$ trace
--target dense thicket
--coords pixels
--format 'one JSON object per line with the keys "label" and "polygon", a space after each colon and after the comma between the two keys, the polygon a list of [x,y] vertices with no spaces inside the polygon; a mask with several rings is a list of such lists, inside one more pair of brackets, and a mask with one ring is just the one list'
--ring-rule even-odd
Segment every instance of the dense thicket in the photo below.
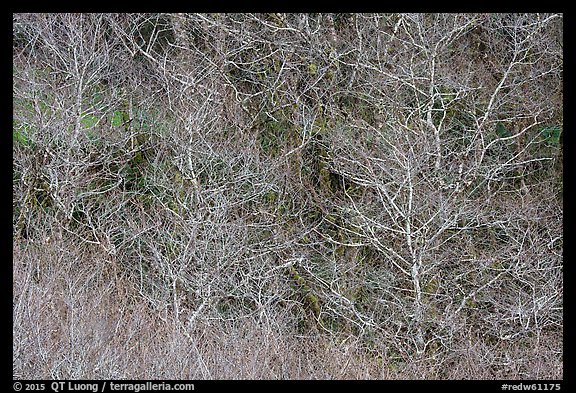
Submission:
{"label": "dense thicket", "polygon": [[13,16],[13,128],[14,376],[28,378],[561,378],[563,318],[562,147],[563,17],[557,14],[118,14],[19,14]]}

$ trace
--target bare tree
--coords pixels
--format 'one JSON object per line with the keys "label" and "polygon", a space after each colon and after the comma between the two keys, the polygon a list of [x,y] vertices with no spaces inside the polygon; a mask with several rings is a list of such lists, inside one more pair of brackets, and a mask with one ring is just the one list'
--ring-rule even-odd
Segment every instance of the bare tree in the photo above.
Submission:
{"label": "bare tree", "polygon": [[[149,376],[149,366],[185,377],[296,378],[300,377],[409,378],[561,378],[563,318],[562,235],[562,39],[562,14],[177,14],[17,14],[13,16],[14,153],[13,168],[15,320],[14,374],[59,378]],[[195,359],[189,375],[177,360],[161,364],[145,355],[143,340],[160,344],[165,354],[180,348]],[[99,331],[90,321],[116,333],[110,347],[90,338]],[[44,324],[58,329],[34,342],[26,332]],[[93,355],[94,347],[111,354],[116,346],[129,363]],[[62,357],[48,349],[66,337],[73,344]],[[102,291],[99,300],[115,305],[105,312],[90,297],[90,287]],[[163,336],[145,334],[138,343],[120,323]],[[60,311],[28,320],[23,316],[44,306]],[[299,341],[302,354],[291,358],[274,348],[289,348]],[[48,366],[34,375],[31,355],[40,357]],[[324,372],[299,356],[324,362]],[[83,357],[89,362],[75,368],[69,365]],[[263,361],[242,366],[248,356]]]}

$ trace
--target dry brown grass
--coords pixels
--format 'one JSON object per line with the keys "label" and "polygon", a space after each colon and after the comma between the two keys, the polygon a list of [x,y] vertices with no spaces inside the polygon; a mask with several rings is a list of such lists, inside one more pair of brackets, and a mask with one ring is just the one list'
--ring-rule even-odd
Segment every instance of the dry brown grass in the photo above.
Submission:
{"label": "dry brown grass", "polygon": [[316,331],[301,335],[296,331],[288,315],[277,315],[269,319],[247,318],[235,321],[215,321],[191,326],[185,335],[182,325],[171,319],[171,310],[156,310],[139,295],[127,278],[115,275],[104,253],[82,251],[74,247],[72,241],[64,239],[38,243],[22,241],[13,243],[14,322],[13,371],[15,378],[36,379],[338,379],[563,379],[563,370],[557,347],[558,337],[542,337],[535,347],[534,340],[510,347],[504,343],[488,346],[480,340],[462,335],[460,349],[439,359],[405,362],[385,358],[352,339],[342,343]]}
{"label": "dry brown grass", "polygon": [[277,320],[258,325],[253,319],[234,323],[216,322],[211,325],[195,326],[186,334],[170,317],[170,311],[155,310],[133,290],[132,285],[121,277],[115,277],[109,273],[108,260],[100,254],[87,255],[70,246],[66,251],[61,244],[51,241],[43,244],[24,242],[14,244],[14,377],[29,379],[97,379],[101,378],[186,379],[297,379],[320,378],[357,378],[370,377],[374,372],[367,369],[370,364],[350,347],[336,348],[320,336],[295,336]]}

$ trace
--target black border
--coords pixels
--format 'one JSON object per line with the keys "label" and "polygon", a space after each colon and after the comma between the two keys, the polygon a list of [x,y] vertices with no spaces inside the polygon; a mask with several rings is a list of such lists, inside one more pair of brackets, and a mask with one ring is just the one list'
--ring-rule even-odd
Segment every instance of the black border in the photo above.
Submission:
{"label": "black border", "polygon": [[[391,389],[397,391],[407,389],[425,389],[436,388],[444,390],[461,392],[463,388],[479,388],[486,392],[495,391],[514,391],[513,389],[503,390],[502,385],[560,384],[562,392],[574,384],[569,365],[571,357],[566,349],[571,348],[572,342],[570,316],[571,302],[567,310],[564,310],[564,332],[563,339],[565,351],[563,380],[378,380],[302,381],[297,380],[283,381],[203,381],[149,380],[153,382],[163,382],[172,385],[184,382],[194,383],[196,392],[202,392],[208,389],[244,389],[268,391],[272,389],[283,387],[302,389],[340,388],[347,389]],[[400,2],[383,4],[374,1],[361,4],[355,3],[322,5],[309,1],[305,3],[289,2],[282,4],[269,2],[258,5],[240,1],[232,2],[212,1],[204,4],[192,3],[164,3],[161,12],[178,11],[186,11],[193,7],[195,12],[266,12],[272,10],[276,12],[325,12],[337,10],[351,12],[383,11],[388,12],[486,12],[488,7],[491,12],[561,12],[566,20],[564,37],[570,37],[573,18],[563,10],[568,3],[563,3],[564,7],[547,3],[514,5],[510,3],[496,3],[492,5],[484,3],[460,3],[453,7],[433,3],[421,4]],[[102,10],[89,9],[91,4],[76,2],[63,6],[48,2],[37,4],[20,2],[12,5],[13,13],[23,12],[137,12],[160,11],[155,7],[142,3],[135,7],[117,2],[112,6],[104,5]],[[12,375],[11,391],[16,391],[14,383],[44,385],[44,392],[52,392],[50,380],[15,380]],[[563,41],[567,48],[563,51],[568,54],[564,68],[568,70],[575,70],[574,51],[569,39]],[[569,108],[571,90],[564,88],[564,110]],[[570,116],[565,116],[563,131],[573,129],[570,125],[573,121]],[[574,270],[569,262],[564,268],[564,276],[570,277]],[[120,383],[144,383],[148,380],[107,380]],[[6,143],[2,145],[8,150],[12,143],[9,132],[5,132]],[[11,40],[10,23],[6,23],[4,27],[6,31],[6,41]],[[83,380],[84,383],[97,383],[101,392],[104,382],[95,380]],[[7,223],[5,238],[12,237],[12,229]],[[564,204],[564,213],[570,216],[571,204]],[[569,132],[564,141],[570,146],[573,135]],[[12,149],[1,157],[7,161],[12,157]],[[571,73],[563,82],[566,87],[572,80]],[[7,309],[10,296],[2,296]],[[9,223],[11,219],[6,212],[5,222]],[[569,165],[564,165],[564,174]],[[63,380],[67,382],[81,382],[79,381]],[[11,120],[6,116],[6,124]],[[569,291],[564,294],[566,298]],[[111,391],[109,387],[105,391]]]}

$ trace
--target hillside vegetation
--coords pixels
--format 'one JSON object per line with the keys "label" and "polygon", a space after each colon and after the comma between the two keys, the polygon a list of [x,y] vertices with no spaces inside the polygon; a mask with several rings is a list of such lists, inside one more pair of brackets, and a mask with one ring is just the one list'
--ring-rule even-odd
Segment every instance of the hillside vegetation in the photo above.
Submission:
{"label": "hillside vegetation", "polygon": [[410,379],[560,379],[563,375],[563,15],[555,14],[17,14],[13,15],[13,373],[17,379],[146,378],[153,379],[326,379],[353,378]]}

